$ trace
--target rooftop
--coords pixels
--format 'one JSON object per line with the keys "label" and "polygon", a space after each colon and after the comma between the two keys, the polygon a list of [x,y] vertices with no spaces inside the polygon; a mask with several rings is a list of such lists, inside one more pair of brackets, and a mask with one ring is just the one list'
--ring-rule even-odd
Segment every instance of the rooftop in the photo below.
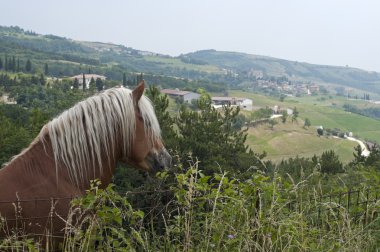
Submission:
{"label": "rooftop", "polygon": [[170,95],[174,95],[181,96],[191,93],[190,91],[172,90],[174,89],[162,89],[161,92],[162,93]]}

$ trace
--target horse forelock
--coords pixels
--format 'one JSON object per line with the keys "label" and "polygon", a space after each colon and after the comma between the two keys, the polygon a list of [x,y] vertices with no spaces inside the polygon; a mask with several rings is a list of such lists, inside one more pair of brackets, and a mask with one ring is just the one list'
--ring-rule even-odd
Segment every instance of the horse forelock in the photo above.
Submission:
{"label": "horse forelock", "polygon": [[[67,110],[46,125],[50,139],[56,165],[56,174],[58,182],[59,169],[64,167],[67,169],[71,182],[79,187],[82,184],[90,177],[95,177],[96,169],[99,168],[99,175],[103,174],[104,168],[104,162],[103,157],[105,154],[109,166],[115,158],[117,142],[122,141],[121,150],[123,157],[127,157],[131,151],[131,144],[135,136],[136,119],[135,118],[135,109],[133,105],[132,91],[125,88],[112,88],[78,103],[73,107]],[[160,128],[151,103],[147,97],[142,96],[138,104],[140,112],[144,120],[145,131],[151,136],[151,143],[161,138],[160,133]],[[40,139],[43,140],[43,129],[40,134]]]}

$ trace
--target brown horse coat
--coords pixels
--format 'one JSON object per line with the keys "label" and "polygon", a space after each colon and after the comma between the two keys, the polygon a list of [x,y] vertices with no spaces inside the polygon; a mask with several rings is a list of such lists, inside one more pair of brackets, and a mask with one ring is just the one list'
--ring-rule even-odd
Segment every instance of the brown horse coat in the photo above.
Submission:
{"label": "brown horse coat", "polygon": [[72,198],[83,195],[85,190],[89,188],[90,180],[99,179],[104,187],[110,183],[116,164],[118,160],[126,161],[143,170],[154,171],[170,165],[171,159],[161,142],[159,126],[152,107],[147,98],[143,96],[144,86],[143,81],[135,90],[131,91],[124,88],[115,88],[81,102],[44,126],[39,136],[32,142],[30,146],[0,170],[0,215],[5,221],[5,226],[0,229],[0,236],[11,235],[16,231],[35,235],[58,234],[63,230],[69,209],[69,203]]}

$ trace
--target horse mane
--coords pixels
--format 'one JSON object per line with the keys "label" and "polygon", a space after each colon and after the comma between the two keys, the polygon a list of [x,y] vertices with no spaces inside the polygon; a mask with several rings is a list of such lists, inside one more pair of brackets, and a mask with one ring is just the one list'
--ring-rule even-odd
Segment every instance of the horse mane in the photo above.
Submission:
{"label": "horse mane", "polygon": [[[59,168],[66,167],[72,183],[78,186],[87,179],[91,177],[95,178],[96,170],[98,166],[100,174],[103,174],[103,163],[102,156],[106,155],[108,163],[115,159],[115,148],[117,143],[122,143],[122,152],[123,158],[127,157],[131,150],[130,145],[133,141],[136,127],[135,108],[131,90],[122,87],[118,88],[112,88],[98,94],[78,103],[73,107],[67,110],[44,126],[39,136],[41,141],[46,145],[46,140],[43,133],[45,127],[47,127],[56,164],[56,176],[58,182],[58,176]],[[157,139],[161,138],[160,128],[151,103],[147,97],[142,96],[138,103],[139,110],[144,121],[145,132],[151,136],[151,145]]]}

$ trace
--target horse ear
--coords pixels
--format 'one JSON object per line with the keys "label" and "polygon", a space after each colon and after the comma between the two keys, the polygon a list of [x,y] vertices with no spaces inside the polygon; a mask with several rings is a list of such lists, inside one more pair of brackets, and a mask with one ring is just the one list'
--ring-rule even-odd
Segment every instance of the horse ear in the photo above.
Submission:
{"label": "horse ear", "polygon": [[133,99],[135,104],[137,104],[144,92],[145,84],[144,80],[142,80],[139,84],[132,92]]}

